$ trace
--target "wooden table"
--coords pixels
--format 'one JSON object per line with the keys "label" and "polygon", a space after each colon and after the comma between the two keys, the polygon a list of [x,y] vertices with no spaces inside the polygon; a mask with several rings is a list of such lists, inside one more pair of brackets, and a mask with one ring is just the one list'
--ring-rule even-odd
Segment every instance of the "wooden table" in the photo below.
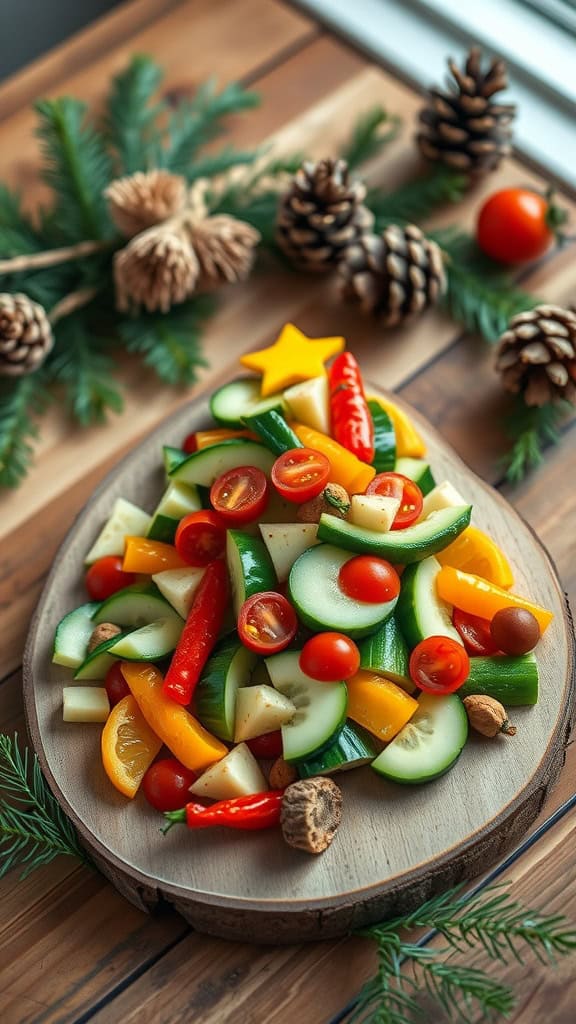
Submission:
{"label": "wooden table", "polygon": [[[229,943],[197,935],[172,912],[150,918],[124,901],[99,875],[61,858],[22,881],[13,873],[3,882],[0,951],[0,1018],[4,1024],[83,1022],[115,1024],[120,1021],[277,1024],[295,1019],[307,1024],[326,1024],[351,998],[375,965],[370,945],[360,939],[276,949]],[[37,95],[71,93],[98,103],[111,73],[119,70],[132,52],[151,52],[167,69],[164,88],[184,95],[210,73],[256,87],[263,97],[261,109],[230,124],[233,141],[245,147],[272,137],[280,147],[325,156],[361,111],[378,101],[405,119],[402,136],[370,170],[371,178],[394,185],[417,164],[411,139],[418,96],[294,10],[274,0],[142,0],[127,4],[0,87],[0,177],[20,186],[32,204],[44,194],[37,180],[37,148],[30,105]],[[440,312],[430,313],[408,329],[384,335],[374,324],[332,301],[329,284],[270,275],[231,292],[205,335],[205,351],[211,361],[199,387],[213,385],[240,351],[268,343],[288,318],[312,336],[344,332],[370,378],[400,393],[434,422],[472,468],[504,491],[549,547],[570,597],[576,594],[574,455],[575,425],[566,426],[562,445],[550,453],[543,468],[513,491],[498,478],[497,458],[505,446],[498,420],[505,403],[492,368],[493,354],[479,339],[466,336]],[[128,362],[122,370],[128,389],[125,413],[106,426],[79,435],[57,411],[45,422],[35,469],[20,490],[1,498],[2,573],[0,594],[2,608],[0,714],[2,732],[24,731],[19,668],[28,622],[52,558],[67,528],[97,483],[123,452],[190,395],[164,389]],[[504,872],[514,895],[548,911],[561,910],[576,923],[576,812],[570,811]],[[531,963],[529,973],[514,965],[497,969],[500,978],[518,985],[519,1003],[512,1020],[525,1024],[542,1019],[548,1024],[572,1021],[576,995],[573,961],[564,960],[556,971]],[[576,270],[573,245],[523,275],[523,286],[552,301],[574,301]],[[505,184],[539,180],[513,159],[456,212],[447,209],[435,222],[463,221],[471,225],[481,195]],[[558,788],[541,812],[540,823],[572,793],[576,753],[571,746]]]}

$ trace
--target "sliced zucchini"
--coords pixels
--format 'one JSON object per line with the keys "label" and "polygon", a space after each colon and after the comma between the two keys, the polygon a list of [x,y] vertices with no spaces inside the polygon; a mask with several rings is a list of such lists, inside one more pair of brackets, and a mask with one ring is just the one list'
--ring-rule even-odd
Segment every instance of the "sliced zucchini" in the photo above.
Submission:
{"label": "sliced zucchini", "polygon": [[522,656],[511,656],[501,655],[470,658],[470,673],[467,680],[457,693],[461,699],[469,695],[482,694],[495,698],[506,706],[534,705],[538,702],[539,680],[538,665],[534,654],[530,653]]}
{"label": "sliced zucchini", "polygon": [[118,660],[117,656],[109,654],[109,649],[122,638],[130,634],[127,633],[117,634],[96,647],[85,659],[77,669],[74,675],[74,680],[100,680],[104,679],[110,667]]}
{"label": "sliced zucchini", "polygon": [[406,457],[401,457],[396,460],[394,471],[403,475],[414,481],[419,487],[424,497],[436,486],[436,482],[432,473],[429,463],[422,459]]}
{"label": "sliced zucchini", "polygon": [[374,632],[393,611],[397,602],[397,598],[387,602],[374,603],[362,602],[347,596],[340,587],[338,580],[343,565],[353,557],[346,551],[328,544],[323,544],[308,549],[297,560],[290,571],[289,582],[289,594],[300,619],[311,629],[317,631],[331,630],[343,632],[352,637],[362,637]]}
{"label": "sliced zucchini", "polygon": [[195,692],[195,706],[198,717],[208,731],[226,741],[232,741],[234,737],[237,692],[240,687],[248,687],[251,681],[251,674],[258,657],[241,644],[234,633],[222,639],[207,662]]}
{"label": "sliced zucchini", "polygon": [[284,408],[284,402],[281,394],[271,396],[263,401],[261,397],[261,380],[256,377],[241,377],[230,382],[215,391],[210,400],[210,409],[213,417],[220,425],[233,428],[240,428],[244,426],[243,417],[256,406],[260,409],[278,407]]}
{"label": "sliced zucchini", "polygon": [[217,800],[233,799],[239,797],[246,796],[268,790],[268,784],[257,761],[246,744],[242,743],[233,748],[227,755],[218,762],[207,769],[190,788],[190,792],[196,796]]}
{"label": "sliced zucchini", "polygon": [[184,619],[188,617],[198,586],[206,569],[195,567],[186,567],[169,570],[165,570],[152,576],[153,581],[163,596],[177,613]]}
{"label": "sliced zucchini", "polygon": [[260,524],[260,531],[274,567],[278,583],[287,580],[291,569],[296,560],[302,553],[318,543],[317,538],[317,524],[290,523],[270,523]]}
{"label": "sliced zucchini", "polygon": [[179,521],[188,514],[197,511],[202,507],[196,486],[184,484],[178,481],[172,481],[165,492],[153,514],[146,536],[167,543],[173,543]]}
{"label": "sliced zucchini", "polygon": [[88,643],[94,629],[93,617],[99,607],[99,602],[91,602],[78,607],[63,617],[56,628],[52,661],[56,664],[76,669],[84,660],[86,656]]}
{"label": "sliced zucchini", "polygon": [[170,478],[188,484],[198,484],[209,488],[218,477],[228,470],[242,466],[255,466],[268,475],[274,462],[274,455],[263,445],[258,442],[239,438],[232,438],[191,454],[170,473]]}
{"label": "sliced zucchini", "polygon": [[291,449],[303,447],[302,443],[287,423],[282,413],[275,408],[271,408],[263,411],[253,412],[244,416],[244,421],[247,427],[259,436],[268,449],[277,456]]}
{"label": "sliced zucchini", "polygon": [[162,618],[133,631],[119,639],[108,650],[108,654],[118,659],[130,661],[156,661],[165,657],[175,649],[181,634],[184,622],[172,613],[169,617]]}
{"label": "sliced zucchini", "polygon": [[308,778],[321,775],[328,775],[353,769],[372,762],[378,753],[379,747],[374,738],[367,731],[348,720],[332,745],[327,748],[319,755],[298,763],[297,769],[300,778]]}
{"label": "sliced zucchini", "polygon": [[422,694],[418,701],[419,707],[411,719],[372,764],[374,770],[391,781],[408,784],[417,784],[433,780],[450,769],[458,758],[466,742],[468,734],[468,720],[463,704],[455,694],[444,696]]}
{"label": "sliced zucchini", "polygon": [[268,685],[253,685],[246,687],[241,687],[237,692],[236,715],[234,738],[235,743],[250,739],[279,729],[293,718],[296,712],[295,706],[288,697]]}
{"label": "sliced zucchini", "polygon": [[226,555],[231,584],[234,611],[237,617],[244,600],[256,593],[276,589],[276,577],[271,559],[267,549],[261,538],[238,530],[227,530]]}
{"label": "sliced zucchini", "polygon": [[374,456],[372,463],[378,473],[393,471],[395,466],[396,458],[396,439],[394,426],[390,417],[380,403],[374,400],[368,400],[368,407],[374,424]]}
{"label": "sliced zucchini", "polygon": [[460,535],[470,522],[472,506],[445,508],[432,513],[429,517],[406,529],[381,533],[361,528],[329,514],[323,513],[320,520],[318,532],[319,539],[354,552],[378,555],[396,564],[404,565],[421,560],[442,550]]}
{"label": "sliced zucchini", "polygon": [[400,596],[396,613],[399,625],[411,649],[428,636],[446,636],[462,644],[461,637],[452,623],[452,608],[437,595],[436,578],[441,567],[436,558],[430,557],[407,567],[402,577]]}
{"label": "sliced zucchini", "polygon": [[155,585],[147,583],[133,585],[118,591],[101,604],[93,620],[95,624],[110,622],[122,627],[128,627],[137,628],[164,617],[174,617],[179,619],[171,605],[165,599]]}
{"label": "sliced zucchini", "polygon": [[360,667],[383,676],[393,681],[403,689],[412,694],[416,688],[409,674],[409,652],[406,642],[398,625],[396,610],[376,632],[360,641],[358,645],[361,659]]}
{"label": "sliced zucchini", "polygon": [[291,722],[282,726],[283,755],[287,762],[299,762],[316,755],[334,742],[346,719],[347,691],[344,683],[325,684],[312,679],[301,671],[299,664],[300,651],[285,651],[264,660],[274,687],[294,703],[296,712]]}
{"label": "sliced zucchini", "polygon": [[171,446],[163,446],[163,460],[166,473],[168,476],[181,464],[189,457],[187,452]]}
{"label": "sliced zucchini", "polygon": [[117,498],[114,503],[111,515],[85,557],[85,563],[90,564],[103,557],[111,555],[123,555],[125,535],[145,535],[151,521],[151,516],[137,506],[123,498]]}

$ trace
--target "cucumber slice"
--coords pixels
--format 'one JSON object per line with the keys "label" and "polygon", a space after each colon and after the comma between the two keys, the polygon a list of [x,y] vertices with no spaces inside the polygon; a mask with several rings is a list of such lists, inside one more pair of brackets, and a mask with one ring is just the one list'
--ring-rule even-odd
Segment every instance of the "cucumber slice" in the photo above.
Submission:
{"label": "cucumber slice", "polygon": [[362,637],[374,632],[378,627],[393,611],[397,602],[397,598],[387,602],[375,603],[360,602],[347,596],[341,589],[338,582],[339,573],[343,565],[353,557],[347,552],[326,543],[309,549],[299,557],[293,566],[289,578],[289,594],[301,620],[311,629],[317,631],[331,630],[344,632],[351,637]]}
{"label": "cucumber slice", "polygon": [[323,513],[320,520],[318,534],[319,539],[354,552],[378,555],[396,564],[404,565],[421,560],[442,550],[460,535],[470,522],[472,506],[459,506],[438,510],[425,519],[414,525],[405,529],[382,534],[355,526],[330,514]]}
{"label": "cucumber slice", "polygon": [[303,447],[302,443],[290,427],[281,413],[275,408],[244,415],[244,421],[247,427],[259,436],[268,449],[277,455],[281,454],[291,449]]}
{"label": "cucumber slice", "polygon": [[148,583],[131,585],[114,594],[101,604],[93,620],[95,624],[110,622],[122,627],[130,627],[137,628],[150,623],[160,618],[169,617],[177,618],[181,622],[180,618],[168,602],[162,596],[156,586]]}
{"label": "cucumber slice", "polygon": [[299,777],[304,779],[320,775],[327,775],[356,768],[371,762],[377,756],[379,747],[371,734],[359,726],[347,721],[333,744],[318,755],[298,764],[297,768]]}
{"label": "cucumber slice", "polygon": [[428,636],[446,636],[462,644],[461,638],[451,621],[452,607],[438,596],[436,586],[436,578],[441,566],[433,556],[407,567],[402,577],[400,594],[397,611],[398,623],[411,649]]}
{"label": "cucumber slice", "polygon": [[237,692],[239,688],[249,686],[251,674],[258,657],[242,645],[234,634],[230,634],[221,641],[207,662],[195,692],[195,706],[198,717],[208,731],[226,741],[232,741],[234,737]]}
{"label": "cucumber slice", "polygon": [[274,590],[277,584],[274,568],[267,549],[262,539],[238,530],[227,530],[226,557],[231,583],[233,608],[237,617],[241,607],[247,598],[258,592]]}
{"label": "cucumber slice", "polygon": [[74,680],[100,680],[104,679],[110,667],[118,660],[117,656],[109,654],[109,649],[122,638],[128,636],[128,631],[122,634],[118,634],[96,647],[85,659],[78,668],[74,674]]}
{"label": "cucumber slice", "polygon": [[509,656],[501,655],[470,658],[470,674],[463,686],[458,689],[457,694],[462,699],[468,695],[481,694],[495,698],[506,706],[534,705],[538,702],[539,680],[538,665],[534,654],[530,653],[522,656]]}
{"label": "cucumber slice", "polygon": [[274,687],[293,702],[297,710],[292,721],[281,727],[284,759],[289,762],[303,761],[319,753],[334,742],[346,719],[347,701],[347,691],[344,683],[326,684],[312,679],[302,672],[299,666],[300,651],[286,651],[266,659],[266,666]]}
{"label": "cucumber slice", "polygon": [[86,657],[88,643],[94,629],[93,616],[100,606],[99,602],[91,602],[83,605],[73,610],[63,617],[56,628],[52,661],[56,664],[76,669]]}
{"label": "cucumber slice", "polygon": [[394,467],[394,471],[407,477],[417,483],[424,497],[437,486],[429,464],[425,460],[407,457],[402,457],[397,459]]}
{"label": "cucumber slice", "polygon": [[196,452],[189,456],[170,473],[170,478],[188,484],[198,484],[208,487],[221,475],[228,470],[242,466],[255,466],[269,475],[274,461],[274,456],[266,447],[258,442],[237,438],[232,438]]}
{"label": "cucumber slice", "polygon": [[379,403],[374,400],[369,400],[367,404],[374,424],[374,456],[372,463],[378,473],[391,471],[395,469],[396,455],[396,440],[394,426],[388,414]]}
{"label": "cucumber slice", "polygon": [[431,781],[450,769],[462,751],[468,735],[468,719],[463,705],[456,695],[438,696],[422,694],[418,702],[419,707],[411,719],[372,764],[372,768],[387,779],[400,783],[415,784]]}
{"label": "cucumber slice", "polygon": [[277,524],[272,523],[260,524],[260,531],[274,567],[278,583],[287,580],[291,569],[296,560],[302,553],[318,543],[317,538],[317,525],[290,522]]}
{"label": "cucumber slice", "polygon": [[409,654],[407,645],[397,622],[397,609],[376,632],[364,639],[358,645],[361,659],[360,668],[372,671],[393,681],[409,693],[412,694],[416,688],[409,674]]}
{"label": "cucumber slice", "polygon": [[263,401],[261,397],[261,382],[259,378],[251,377],[243,377],[231,381],[215,391],[210,400],[210,410],[215,421],[223,426],[234,428],[243,428],[243,417],[256,406],[261,410],[278,406],[284,407],[283,398],[281,394],[271,396]]}
{"label": "cucumber slice", "polygon": [[111,555],[120,555],[124,554],[125,539],[127,535],[143,536],[148,529],[151,521],[150,515],[132,503],[122,498],[117,498],[114,503],[111,515],[85,557],[85,563],[90,564],[103,557]]}
{"label": "cucumber slice", "polygon": [[181,464],[189,457],[187,453],[180,449],[170,446],[163,446],[163,459],[165,470],[168,476]]}
{"label": "cucumber slice", "polygon": [[169,484],[156,509],[146,535],[147,537],[167,543],[173,543],[178,523],[185,515],[197,511],[201,508],[201,504],[197,489],[192,485],[187,485],[178,481],[174,481]]}
{"label": "cucumber slice", "polygon": [[108,649],[108,653],[116,658],[131,661],[155,661],[167,656],[175,649],[181,634],[184,622],[173,614],[148,624],[130,633],[119,640]]}

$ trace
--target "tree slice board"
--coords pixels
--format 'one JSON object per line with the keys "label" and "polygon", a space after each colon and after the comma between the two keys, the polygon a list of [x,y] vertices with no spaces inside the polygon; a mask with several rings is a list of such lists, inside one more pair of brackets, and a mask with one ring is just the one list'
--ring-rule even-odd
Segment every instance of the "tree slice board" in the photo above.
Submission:
{"label": "tree slice board", "polygon": [[562,766],[574,709],[573,630],[564,595],[549,556],[527,525],[496,491],[477,478],[419,415],[399,401],[421,427],[437,481],[449,478],[474,506],[473,522],[490,533],[507,553],[514,567],[515,589],[554,611],[554,620],[537,650],[541,679],[541,699],[535,707],[512,709],[517,736],[490,741],[472,735],[454,769],[426,786],[404,787],[386,782],[366,767],[340,777],[344,798],[343,821],[333,845],[319,858],[286,847],[277,831],[242,834],[221,830],[192,833],[181,826],[164,837],[159,832],[160,819],[140,795],[129,802],[114,790],[105,776],[100,761],[100,726],[62,723],[62,686],[70,682],[70,672],[50,663],[55,626],[64,613],[86,600],[82,584],[83,557],[107,517],[114,498],[122,496],[152,511],[164,487],[161,444],[179,445],[185,435],[208,424],[208,400],[205,396],[170,417],[110,473],[77,519],[55,559],[31,627],[24,663],[24,692],[28,729],[48,783],[99,869],[130,902],[148,911],[167,901],[197,929],[222,937],[275,943],[331,938],[380,918],[403,912],[443,889],[482,872],[520,838],[537,815]]}

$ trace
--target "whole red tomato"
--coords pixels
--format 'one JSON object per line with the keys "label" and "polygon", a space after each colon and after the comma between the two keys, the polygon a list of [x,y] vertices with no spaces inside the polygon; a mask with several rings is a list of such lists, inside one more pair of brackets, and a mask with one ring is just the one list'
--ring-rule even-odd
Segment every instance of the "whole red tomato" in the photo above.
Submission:
{"label": "whole red tomato", "polygon": [[484,253],[496,261],[511,264],[529,262],[543,255],[553,242],[557,230],[567,216],[550,198],[528,189],[510,188],[495,193],[485,202],[480,211],[477,224],[477,243]]}
{"label": "whole red tomato", "polygon": [[123,559],[118,556],[111,555],[102,557],[92,564],[86,572],[85,583],[89,596],[94,600],[105,600],[114,593],[136,582],[136,577],[133,573],[123,572]]}

